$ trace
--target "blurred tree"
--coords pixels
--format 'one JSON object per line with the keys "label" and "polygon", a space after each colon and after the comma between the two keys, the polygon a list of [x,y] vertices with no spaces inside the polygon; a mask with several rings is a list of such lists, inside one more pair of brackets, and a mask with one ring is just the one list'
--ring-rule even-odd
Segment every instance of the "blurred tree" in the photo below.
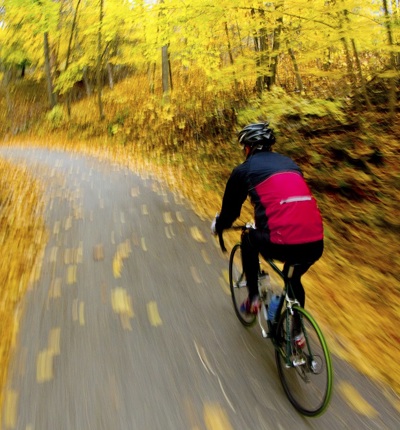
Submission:
{"label": "blurred tree", "polygon": [[163,95],[172,91],[172,78],[184,74],[188,80],[192,75],[201,80],[208,93],[216,95],[223,91],[246,91],[250,96],[254,88],[259,94],[276,86],[281,86],[288,92],[299,92],[310,97],[320,96],[338,98],[361,93],[368,107],[367,81],[382,74],[388,64],[392,75],[391,110],[396,103],[395,86],[398,70],[398,9],[390,0],[366,3],[362,0],[314,0],[311,8],[309,0],[278,0],[267,3],[257,0],[193,0],[189,3],[176,0],[149,1],[143,0],[101,0],[94,2],[83,2],[79,0],[3,0],[4,6],[0,31],[0,59],[3,70],[11,70],[3,84],[12,85],[14,77],[12,70],[22,64],[29,64],[28,74],[35,79],[47,78],[50,106],[54,105],[57,97],[67,96],[68,107],[75,88],[81,86],[90,94],[92,86],[96,88],[100,111],[101,90],[106,83],[112,88],[117,79],[132,73],[140,74],[148,73],[151,93],[160,88]]}
{"label": "blurred tree", "polygon": [[104,114],[102,98],[102,83],[101,79],[102,65],[102,40],[103,18],[104,0],[99,0],[99,14],[98,33],[97,56],[96,73],[97,93],[97,97],[99,113],[100,120],[104,119]]}
{"label": "blurred tree", "polygon": [[45,69],[47,85],[48,96],[51,109],[54,108],[57,103],[57,97],[54,91],[52,72],[50,54],[49,39],[48,32],[44,32],[43,36],[44,38],[44,57]]}
{"label": "blurred tree", "polygon": [[[169,43],[166,39],[161,49],[161,60],[162,80],[162,84],[163,100],[169,102],[169,94],[172,89],[172,72],[170,66],[170,61],[169,57],[168,48]],[[159,13],[161,17],[164,17],[165,13],[163,6],[164,4],[164,0],[160,0],[160,11]]]}
{"label": "blurred tree", "polygon": [[54,71],[52,65],[56,60],[52,61],[52,51],[49,40],[50,38],[50,33],[56,35],[58,25],[59,9],[60,5],[58,3],[51,0],[26,0],[25,2],[26,6],[34,16],[35,22],[35,29],[39,34],[43,34],[44,67],[47,86],[48,97],[50,108],[54,108],[58,101],[57,95],[54,91],[53,75]]}
{"label": "blurred tree", "polygon": [[[70,62],[71,55],[72,49],[72,43],[74,35],[76,30],[78,13],[80,4],[81,4],[81,0],[78,0],[76,6],[74,10],[73,18],[68,44],[65,63],[65,67],[64,71],[66,72],[68,69]],[[71,91],[69,90],[67,94],[67,108],[68,114],[70,117],[71,113]]]}
{"label": "blurred tree", "polygon": [[389,10],[389,5],[387,0],[383,0],[384,17],[384,21],[387,33],[387,36],[390,52],[389,73],[385,75],[389,78],[389,110],[393,118],[396,107],[396,84],[399,78],[397,58],[395,54],[396,47],[395,46],[394,35],[392,29],[392,19],[391,14]]}

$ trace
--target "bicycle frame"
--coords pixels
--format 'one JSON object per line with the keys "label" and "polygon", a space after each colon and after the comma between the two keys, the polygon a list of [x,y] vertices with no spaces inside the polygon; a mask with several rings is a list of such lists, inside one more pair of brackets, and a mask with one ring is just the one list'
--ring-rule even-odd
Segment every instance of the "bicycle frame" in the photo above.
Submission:
{"label": "bicycle frame", "polygon": [[[258,273],[258,286],[261,305],[256,315],[242,311],[241,303],[244,297],[241,292],[243,288],[247,289],[247,282],[243,267],[243,261],[235,262],[242,250],[242,245],[240,241],[234,245],[230,253],[229,262],[229,279],[231,295],[236,315],[242,324],[246,327],[251,327],[257,320],[264,338],[270,338],[275,350],[275,357],[281,382],[290,402],[302,414],[308,416],[317,416],[325,411],[329,403],[332,391],[333,370],[329,350],[321,330],[315,320],[308,311],[301,307],[294,295],[292,280],[296,264],[286,266],[281,270],[273,260],[261,258]],[[272,322],[267,316],[268,302],[268,296],[261,280],[265,273],[261,266],[265,262],[278,275],[282,282],[282,290],[280,296],[275,318]],[[293,327],[298,328],[299,323],[305,339],[305,345],[298,345],[293,338]],[[247,230],[254,227],[250,224],[235,226],[231,230],[242,230],[242,234]],[[221,232],[219,236],[221,249],[226,252]],[[268,331],[264,322],[264,316],[268,327]]]}
{"label": "bicycle frame", "polygon": [[[260,317],[261,309],[259,311],[257,316],[258,323],[264,338],[271,338],[275,348],[277,348],[275,340],[276,335],[275,330],[277,323],[282,311],[285,302],[286,300],[286,311],[293,315],[293,306],[296,305],[300,306],[299,302],[295,299],[291,299],[289,296],[295,297],[294,296],[290,280],[293,274],[294,266],[290,266],[286,277],[283,272],[276,264],[273,259],[263,259],[283,281],[283,291],[282,291],[278,307],[276,312],[277,318],[273,325],[271,321],[267,320],[268,330],[266,330],[262,323],[262,318]],[[289,320],[287,317],[287,323],[286,332],[287,336],[285,340],[286,346],[286,355],[287,366],[290,366],[291,337],[289,324]],[[242,235],[247,230],[254,228],[254,224],[248,223],[244,224],[246,225],[230,227],[234,230],[242,230]],[[227,252],[224,242],[222,232],[219,236],[219,240],[222,251]],[[259,291],[262,302],[262,306],[264,306],[264,311],[266,311],[268,306],[266,299],[262,297],[261,291]],[[259,276],[261,273],[261,267],[259,270]],[[306,336],[306,340],[308,344],[308,340]]]}
{"label": "bicycle frame", "polygon": [[[285,301],[286,303],[286,312],[288,312],[292,315],[294,314],[293,307],[295,305],[300,305],[297,299],[290,298],[289,294],[294,297],[290,281],[295,266],[290,266],[289,271],[286,277],[272,259],[264,259],[273,270],[277,273],[284,283],[278,307],[276,313],[277,319],[273,325],[269,320],[267,321],[269,334],[268,334],[262,324],[262,319],[259,314],[257,316],[258,322],[264,338],[269,337],[273,342],[275,347],[277,347],[276,342],[274,342],[275,336],[275,327],[281,314]],[[290,365],[291,339],[289,319],[288,317],[286,320],[286,353],[285,355],[288,368]],[[305,340],[308,342],[307,335]],[[267,306],[265,302],[262,305]]]}

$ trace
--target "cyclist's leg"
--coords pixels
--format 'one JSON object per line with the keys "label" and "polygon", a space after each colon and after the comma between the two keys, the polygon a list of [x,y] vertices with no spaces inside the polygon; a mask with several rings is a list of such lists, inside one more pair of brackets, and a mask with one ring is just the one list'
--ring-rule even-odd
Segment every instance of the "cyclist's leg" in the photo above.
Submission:
{"label": "cyclist's leg", "polygon": [[251,302],[258,294],[258,280],[259,258],[259,241],[256,235],[254,234],[255,230],[245,231],[242,237],[242,255],[243,269],[246,276],[249,296]]}
{"label": "cyclist's leg", "polygon": [[[286,248],[286,255],[283,273],[287,275],[290,267],[293,266],[293,272],[291,278],[292,293],[303,309],[305,306],[305,291],[301,281],[301,278],[308,270],[321,256],[323,252],[323,241],[319,241],[311,243],[296,245],[288,245]],[[293,326],[293,334],[296,335],[301,333],[301,323],[299,314],[295,311],[294,315]]]}
{"label": "cyclist's leg", "polygon": [[299,302],[301,307],[305,308],[305,291],[301,282],[301,278],[316,261],[322,256],[323,250],[323,240],[320,241],[295,245],[282,245],[283,260],[285,263],[283,271],[285,275],[287,274],[290,266],[294,264],[294,270],[291,279],[291,283],[294,296]]}
{"label": "cyclist's leg", "polygon": [[[295,264],[293,272],[291,279],[291,284],[293,292],[294,297],[297,299],[300,304],[300,306],[304,308],[305,304],[305,291],[301,281],[301,278],[304,273],[306,273],[313,263],[309,262],[311,263]],[[286,276],[288,273],[288,271],[292,264],[289,261],[284,264],[283,272]]]}

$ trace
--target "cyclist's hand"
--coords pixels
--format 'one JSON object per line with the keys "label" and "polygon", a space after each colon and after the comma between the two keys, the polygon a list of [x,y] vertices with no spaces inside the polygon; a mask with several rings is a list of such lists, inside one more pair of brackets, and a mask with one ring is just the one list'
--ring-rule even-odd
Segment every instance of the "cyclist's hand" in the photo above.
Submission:
{"label": "cyclist's hand", "polygon": [[216,236],[218,234],[216,226],[219,215],[219,213],[217,213],[211,224],[211,230],[212,234]]}

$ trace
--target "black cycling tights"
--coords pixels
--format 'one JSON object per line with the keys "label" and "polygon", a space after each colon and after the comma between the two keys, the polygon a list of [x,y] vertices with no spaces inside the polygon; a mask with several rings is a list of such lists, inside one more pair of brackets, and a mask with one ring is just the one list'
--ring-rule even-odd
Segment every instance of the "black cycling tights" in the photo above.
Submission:
{"label": "black cycling tights", "polygon": [[322,256],[323,250],[323,241],[294,245],[279,245],[271,243],[266,235],[257,230],[250,230],[245,232],[242,238],[242,251],[243,267],[246,277],[250,300],[258,293],[258,287],[257,283],[259,262],[259,253],[265,258],[270,258],[285,262],[283,271],[286,274],[291,265],[295,265],[291,283],[295,297],[303,308],[305,304],[305,292],[301,281],[301,277],[310,267],[315,262]]}

